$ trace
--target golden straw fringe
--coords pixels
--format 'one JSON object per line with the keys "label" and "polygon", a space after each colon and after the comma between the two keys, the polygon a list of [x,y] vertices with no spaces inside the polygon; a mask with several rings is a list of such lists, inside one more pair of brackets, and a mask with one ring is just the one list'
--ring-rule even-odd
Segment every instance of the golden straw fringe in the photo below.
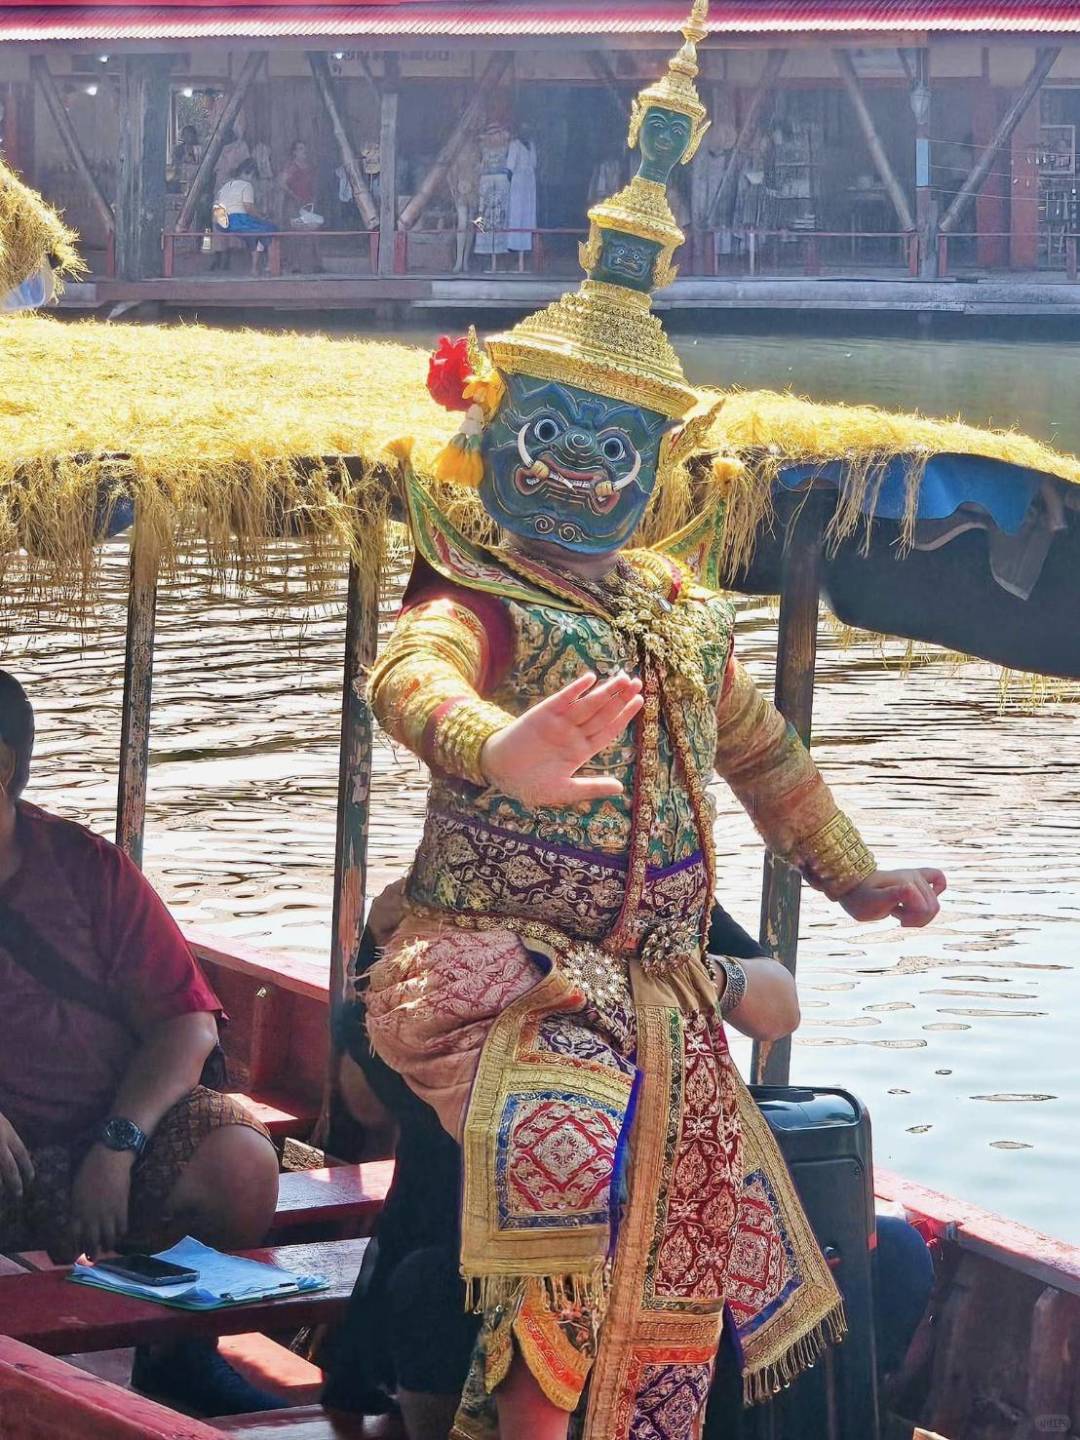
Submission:
{"label": "golden straw fringe", "polygon": [[847,1333],[847,1324],[842,1299],[838,1301],[821,1322],[792,1346],[777,1360],[752,1371],[747,1371],[743,1378],[743,1404],[750,1405],[764,1403],[794,1382],[804,1371],[814,1366],[828,1347],[841,1342]]}
{"label": "golden straw fringe", "polygon": [[64,223],[59,214],[0,160],[0,297],[4,296],[35,275],[47,259],[51,261],[58,293],[65,275],[74,276],[86,270],[75,250],[76,236]]}
{"label": "golden straw fringe", "polygon": [[[185,326],[143,326],[64,321],[41,315],[0,316],[0,593],[14,552],[25,550],[30,592],[83,610],[96,599],[102,518],[120,502],[135,504],[141,565],[170,574],[193,547],[204,554],[216,580],[255,581],[288,539],[300,558],[304,583],[316,599],[326,592],[346,555],[377,586],[387,555],[403,434],[413,437],[412,463],[452,522],[471,539],[492,543],[497,534],[475,491],[432,480],[436,458],[449,440],[447,415],[426,393],[427,353],[404,344]],[[999,459],[1080,485],[1080,461],[1020,435],[860,407],[814,404],[787,394],[703,391],[703,422],[681,443],[665,446],[662,483],[654,491],[634,544],[650,546],[682,528],[716,498],[723,500],[722,562],[727,575],[746,568],[758,535],[775,524],[772,487],[783,467],[845,460],[848,474],[828,535],[833,545],[864,528],[890,462],[900,456],[907,464],[907,502],[901,537],[911,543],[922,475],[929,456],[949,451]]]}

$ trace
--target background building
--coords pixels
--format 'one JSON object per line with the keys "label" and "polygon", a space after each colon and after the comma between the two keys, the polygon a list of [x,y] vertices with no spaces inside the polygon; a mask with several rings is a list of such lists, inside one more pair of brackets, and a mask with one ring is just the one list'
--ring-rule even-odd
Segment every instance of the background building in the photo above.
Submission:
{"label": "background building", "polygon": [[[628,101],[670,52],[686,0],[624,0],[624,4],[409,0],[378,4],[104,4],[13,4],[0,9],[0,147],[82,233],[101,302],[137,298],[338,304],[434,299],[521,298],[574,272],[589,199],[621,179]],[[1060,285],[1076,279],[1076,132],[1080,117],[1080,8],[1022,0],[720,0],[712,6],[701,87],[713,110],[713,128],[683,183],[680,218],[690,238],[681,266],[696,303],[730,303],[733,285],[783,276],[929,280],[981,275]],[[257,294],[239,241],[211,234],[211,205],[223,182],[250,157],[256,209],[275,227]],[[300,154],[299,198],[285,173]],[[303,196],[322,225],[300,225]]]}

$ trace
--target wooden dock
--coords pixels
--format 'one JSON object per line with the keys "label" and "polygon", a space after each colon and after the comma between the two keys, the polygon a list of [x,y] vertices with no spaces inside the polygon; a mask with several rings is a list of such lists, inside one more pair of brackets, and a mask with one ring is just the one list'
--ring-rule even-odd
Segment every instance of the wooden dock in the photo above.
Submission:
{"label": "wooden dock", "polygon": [[[62,308],[113,314],[144,305],[170,310],[244,309],[357,311],[396,316],[427,310],[474,312],[484,310],[529,311],[553,300],[577,282],[569,277],[316,276],[248,277],[206,275],[135,281],[100,279],[68,287],[61,302]],[[678,281],[656,298],[656,310],[890,313],[934,314],[979,317],[1080,316],[1080,282],[1034,275],[925,280],[896,276],[877,278],[861,276],[690,278]]]}

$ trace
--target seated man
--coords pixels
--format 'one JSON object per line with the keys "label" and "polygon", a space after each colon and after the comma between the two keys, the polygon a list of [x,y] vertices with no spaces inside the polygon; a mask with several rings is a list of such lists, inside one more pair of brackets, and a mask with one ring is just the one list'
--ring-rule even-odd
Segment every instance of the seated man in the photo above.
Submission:
{"label": "seated man", "polygon": [[[259,1245],[276,1210],[277,1156],[264,1128],[234,1100],[199,1083],[205,1067],[217,1052],[219,1005],[178,929],[150,885],[121,850],[81,827],[22,801],[35,736],[32,707],[17,680],[0,670],[0,1007],[0,1252],[44,1248],[59,1262],[119,1249],[134,1252],[159,1250],[188,1233],[216,1247],[245,1248]],[[135,1385],[196,1410],[218,1414],[272,1407],[276,1402],[241,1379],[208,1344],[174,1346],[165,1354],[138,1351],[133,1378]]]}

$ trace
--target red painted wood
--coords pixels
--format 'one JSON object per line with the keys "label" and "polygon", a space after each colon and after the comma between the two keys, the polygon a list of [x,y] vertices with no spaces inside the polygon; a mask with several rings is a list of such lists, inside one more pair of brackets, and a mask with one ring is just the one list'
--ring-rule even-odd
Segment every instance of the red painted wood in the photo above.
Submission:
{"label": "red painted wood", "polygon": [[274,1224],[275,1230],[315,1222],[321,1223],[365,1217],[375,1214],[381,1209],[393,1179],[394,1162],[390,1160],[282,1174],[280,1181],[278,1203]]}
{"label": "red painted wood", "polygon": [[245,1440],[404,1440],[405,1433],[397,1417],[360,1417],[329,1414],[317,1406],[287,1411],[219,1419],[214,1422],[221,1432],[244,1435]]}
{"label": "red painted wood", "polygon": [[5,1336],[0,1338],[0,1433],[4,1440],[220,1440],[221,1430],[181,1415]]}
{"label": "red painted wood", "polygon": [[367,1240],[349,1240],[323,1244],[274,1247],[244,1253],[298,1271],[326,1275],[330,1289],[197,1314],[70,1283],[62,1270],[29,1275],[0,1277],[0,1312],[6,1333],[51,1354],[74,1354],[140,1343],[161,1343],[192,1336],[247,1333],[256,1330],[295,1330],[307,1325],[329,1323],[341,1316],[355,1281]]}
{"label": "red painted wood", "polygon": [[234,1098],[240,1102],[261,1121],[275,1138],[305,1134],[310,1130],[318,1115],[318,1104],[309,1099],[302,1099],[274,1090],[265,1090],[254,1094],[236,1093]]}
{"label": "red painted wood", "polygon": [[875,1193],[880,1198],[900,1204],[909,1215],[927,1220],[941,1237],[953,1241],[963,1249],[976,1253],[1057,1289],[1080,1295],[1080,1246],[1056,1239],[970,1203],[933,1191],[885,1170],[875,1168]]}

